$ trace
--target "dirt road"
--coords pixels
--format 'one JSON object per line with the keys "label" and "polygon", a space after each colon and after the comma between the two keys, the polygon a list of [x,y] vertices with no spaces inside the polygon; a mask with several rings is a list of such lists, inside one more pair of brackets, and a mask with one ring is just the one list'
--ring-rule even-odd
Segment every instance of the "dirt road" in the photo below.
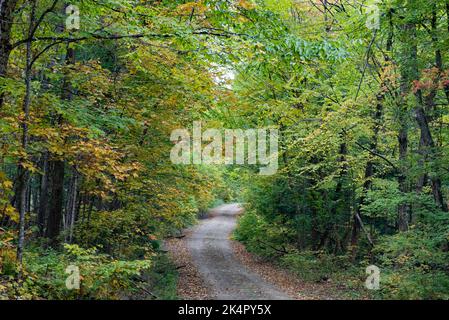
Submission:
{"label": "dirt road", "polygon": [[259,276],[250,271],[236,259],[229,238],[236,225],[236,220],[237,216],[242,210],[238,204],[228,204],[216,208],[211,211],[211,217],[202,221],[194,229],[187,239],[187,245],[193,261],[201,276],[210,288],[211,294],[213,299],[247,300],[269,299],[278,300],[287,299],[291,299],[288,295],[282,292],[277,288],[265,281]]}

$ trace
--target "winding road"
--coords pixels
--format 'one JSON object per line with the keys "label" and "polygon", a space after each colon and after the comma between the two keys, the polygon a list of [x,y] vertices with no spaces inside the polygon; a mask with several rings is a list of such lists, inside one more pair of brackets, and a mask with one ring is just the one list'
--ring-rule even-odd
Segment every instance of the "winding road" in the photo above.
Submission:
{"label": "winding road", "polygon": [[200,274],[211,288],[212,294],[212,298],[216,299],[241,300],[286,300],[291,298],[277,288],[263,280],[261,277],[248,270],[235,256],[231,245],[230,236],[236,225],[237,216],[244,210],[237,204],[228,204],[213,209],[209,218],[203,220],[194,228],[192,233],[187,237],[187,245],[194,263]]}

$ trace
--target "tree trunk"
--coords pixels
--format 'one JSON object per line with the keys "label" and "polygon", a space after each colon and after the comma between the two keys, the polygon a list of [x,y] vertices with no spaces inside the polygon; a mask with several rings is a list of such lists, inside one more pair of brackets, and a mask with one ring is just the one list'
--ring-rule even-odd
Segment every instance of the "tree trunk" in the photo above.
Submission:
{"label": "tree trunk", "polygon": [[[408,230],[410,215],[410,205],[407,203],[400,203],[398,210],[398,227],[399,231],[406,231]],[[406,160],[408,149],[408,133],[406,127],[402,126],[399,133],[398,138],[400,159],[402,163]],[[407,183],[405,168],[404,164],[402,164],[402,169],[398,177],[399,189],[401,193],[405,195],[409,192],[408,181]]]}
{"label": "tree trunk", "polygon": [[[403,195],[407,195],[410,190],[407,178],[407,166],[406,162],[408,151],[408,122],[409,112],[407,107],[406,98],[411,92],[412,81],[418,79],[417,58],[416,31],[416,26],[415,22],[407,22],[402,27],[402,37],[404,41],[407,41],[407,45],[403,44],[403,49],[401,53],[402,62],[400,70],[401,78],[400,90],[402,98],[401,100],[399,121],[400,127],[398,136],[399,150],[399,157],[401,164],[401,171],[398,176],[399,189]],[[411,209],[410,204],[406,201],[405,203],[401,203],[398,208],[398,218],[397,223],[399,231],[407,231],[409,227],[409,223],[411,215]]]}
{"label": "tree trunk", "polygon": [[[416,98],[418,102],[418,106],[415,110],[415,116],[421,131],[419,150],[419,152],[423,158],[419,160],[421,164],[427,161],[435,161],[435,148],[436,146],[431,133],[429,125],[429,119],[426,114],[426,110],[430,112],[435,108],[435,102],[434,100],[437,94],[437,89],[433,89],[424,99],[421,89],[416,92]],[[441,73],[443,69],[443,60],[441,51],[438,47],[437,24],[437,9],[435,4],[433,4],[432,21],[432,41],[435,47],[435,65]],[[447,212],[448,208],[444,200],[444,197],[442,192],[441,179],[438,177],[430,177],[433,196],[436,204],[443,211]],[[426,171],[419,179],[417,187],[418,192],[421,192],[428,176]],[[425,104],[426,109],[423,108]]]}
{"label": "tree trunk", "polygon": [[[415,94],[416,100],[416,105],[414,109],[414,115],[420,129],[420,152],[423,156],[423,161],[435,161],[435,145],[429,125],[429,119],[424,108],[425,104],[428,110],[430,110],[434,108],[434,99],[436,95],[436,90],[433,90],[424,100],[422,90],[417,90]],[[447,204],[446,206],[441,188],[441,180],[438,176],[430,178],[431,182],[433,196],[436,204],[439,208],[446,212],[448,211]],[[418,80],[419,76],[417,46],[414,42],[410,49],[411,51],[408,74],[414,77],[408,80]],[[436,8],[434,4],[434,8],[432,16],[432,41],[436,47],[438,45],[437,28],[437,19]],[[435,63],[437,68],[442,69],[443,65],[441,51],[438,49],[435,50]],[[410,27],[412,39],[415,39],[416,33],[416,27],[413,23]],[[420,187],[421,180],[417,186]]]}
{"label": "tree trunk", "polygon": [[[32,65],[31,63],[32,59],[32,42],[31,37],[34,24],[36,4],[36,0],[33,0],[29,23],[29,28],[28,37],[29,39],[26,44],[26,59],[25,80],[26,88],[23,106],[22,135],[22,148],[25,155],[27,151],[29,139],[28,127],[29,117],[29,112],[31,101],[32,87],[31,89]],[[22,274],[22,266],[23,252],[25,237],[25,218],[27,205],[26,201],[27,197],[27,190],[29,178],[29,172],[24,165],[27,160],[26,156],[19,159],[18,178],[18,190],[19,198],[18,196],[19,210],[19,233],[17,249],[17,258],[19,265],[19,270],[18,277],[21,278]]]}
{"label": "tree trunk", "polygon": [[63,203],[64,174],[65,169],[65,165],[64,161],[56,160],[52,162],[50,170],[51,191],[51,195],[48,218],[47,223],[46,233],[46,237],[50,239],[51,246],[56,246],[58,242],[57,238],[60,233],[60,228],[62,219]]}
{"label": "tree trunk", "polygon": [[[18,0],[4,0],[0,2],[0,77],[4,77],[7,71],[10,54],[12,49],[10,41],[11,33],[11,28],[13,24],[13,13],[17,5]],[[2,109],[4,97],[4,93],[0,93],[0,110]]]}
{"label": "tree trunk", "polygon": [[[367,194],[370,189],[372,185],[372,178],[374,175],[374,162],[372,158],[370,158],[367,163],[365,169],[365,173],[364,182],[362,190],[362,194],[352,219],[353,228],[351,234],[351,244],[352,258],[354,261],[357,253],[357,247],[360,231],[363,227],[363,224],[361,216],[361,211],[362,207],[365,203]],[[370,149],[374,151],[377,149],[378,141],[378,135],[380,131],[382,123],[383,113],[383,103],[385,98],[384,93],[379,93],[377,97],[376,111],[374,115],[374,124],[373,133],[370,146]],[[371,236],[367,233],[368,240],[372,244]]]}
{"label": "tree trunk", "polygon": [[76,216],[77,203],[78,185],[78,174],[75,168],[73,171],[74,176],[73,181],[73,188],[72,201],[70,211],[71,211],[70,215],[69,236],[69,242],[71,243],[73,238],[74,224],[75,226]]}
{"label": "tree trunk", "polygon": [[[64,160],[58,158],[57,156],[53,155],[53,159],[51,163],[52,170],[51,175],[51,187],[52,193],[49,211],[49,215],[47,227],[47,236],[51,241],[52,247],[58,244],[57,237],[59,236],[62,219],[64,203],[63,204],[64,196],[64,184],[65,164]],[[63,83],[61,96],[63,100],[68,100],[72,99],[71,86],[68,76],[66,76]],[[66,64],[75,64],[75,53],[73,48],[68,44],[66,56]],[[58,116],[56,120],[56,125],[61,125],[63,120],[61,116]]]}
{"label": "tree trunk", "polygon": [[66,241],[71,242],[73,235],[73,230],[76,217],[77,202],[78,184],[78,174],[76,168],[72,168],[72,175],[70,181],[69,188],[67,194],[68,194],[66,208],[65,221]]}
{"label": "tree trunk", "polygon": [[[351,245],[351,249],[352,259],[355,260],[357,253],[357,246],[360,234],[360,230],[364,228],[363,225],[361,211],[362,206],[365,204],[367,192],[371,189],[372,183],[372,178],[374,175],[374,162],[371,157],[367,163],[365,168],[364,185],[363,183],[362,194],[357,207],[352,218]],[[374,122],[373,133],[371,140],[370,149],[376,151],[378,144],[378,137],[382,124],[385,96],[385,92],[382,91],[387,84],[383,80],[380,86],[381,90],[378,94],[377,97],[376,111],[373,118]],[[392,10],[389,10],[387,15],[389,23],[389,29],[386,47],[387,52],[384,56],[386,62],[391,61],[389,54],[393,47],[394,26],[393,23],[393,14]],[[372,244],[371,236],[367,233],[368,241]]]}
{"label": "tree trunk", "polygon": [[48,187],[49,181],[49,171],[48,152],[45,152],[42,157],[42,169],[41,167],[42,172],[40,184],[39,207],[38,212],[38,216],[37,221],[39,233],[42,237],[45,233],[45,224],[47,216],[48,209],[49,193]]}

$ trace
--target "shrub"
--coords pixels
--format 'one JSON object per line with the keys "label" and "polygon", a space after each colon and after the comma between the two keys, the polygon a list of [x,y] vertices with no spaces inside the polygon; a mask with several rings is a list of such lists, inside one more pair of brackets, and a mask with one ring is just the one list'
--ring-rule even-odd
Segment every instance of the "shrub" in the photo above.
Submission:
{"label": "shrub", "polygon": [[288,249],[284,246],[290,241],[288,241],[293,235],[285,224],[282,224],[275,220],[274,222],[270,223],[267,222],[264,217],[260,216],[253,211],[247,211],[239,218],[238,227],[234,235],[236,240],[238,240],[244,243],[249,251],[267,258],[271,258],[279,256],[286,253]]}
{"label": "shrub", "polygon": [[[151,260],[116,260],[108,255],[99,253],[96,248],[85,249],[75,245],[65,245],[65,250],[61,252],[49,249],[44,250],[38,247],[31,248],[25,252],[24,261],[24,273],[21,282],[8,281],[0,290],[0,297],[10,299],[118,299],[136,290],[134,278],[139,277],[151,267]],[[74,265],[80,268],[80,290],[69,290],[66,286],[66,280],[69,275],[66,271],[69,265]]]}

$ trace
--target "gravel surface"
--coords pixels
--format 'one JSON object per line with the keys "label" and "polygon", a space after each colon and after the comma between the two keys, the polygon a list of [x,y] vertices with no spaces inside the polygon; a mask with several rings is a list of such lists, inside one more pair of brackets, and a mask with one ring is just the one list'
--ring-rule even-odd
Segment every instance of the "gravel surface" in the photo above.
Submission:
{"label": "gravel surface", "polygon": [[[178,296],[183,299],[192,300],[201,300],[208,299],[211,295],[210,289],[202,278],[193,262],[187,246],[186,238],[172,238],[165,241],[165,247],[168,251],[173,261],[178,268],[179,276],[177,291]],[[190,236],[192,230],[186,230],[185,233],[186,237]]]}
{"label": "gravel surface", "polygon": [[256,256],[248,252],[243,244],[237,241],[232,241],[232,245],[237,259],[243,263],[249,270],[258,274],[266,281],[274,284],[295,299],[300,300],[333,300],[343,298],[338,293],[334,285],[330,282],[315,283],[302,281],[296,275],[273,263]]}
{"label": "gravel surface", "polygon": [[198,300],[209,299],[250,300],[264,299],[269,300],[288,300],[292,299],[305,300],[321,300],[338,299],[339,295],[333,283],[313,283],[301,281],[297,276],[270,262],[248,253],[244,245],[231,239],[231,235],[236,226],[237,216],[244,210],[237,204],[228,204],[216,208],[210,211],[208,217],[200,221],[198,225],[185,231],[185,237],[170,239],[165,244],[173,260],[179,268],[178,294],[181,298]]}
{"label": "gravel surface", "polygon": [[236,225],[236,216],[242,212],[242,208],[237,204],[230,204],[221,206],[213,210],[210,217],[204,220],[197,226],[193,229],[191,234],[185,239],[194,264],[202,277],[211,289],[209,299],[219,299],[240,300],[244,299],[253,300],[263,299],[278,300],[291,299],[291,297],[273,285],[267,282],[257,274],[251,271],[236,258],[231,243],[230,236]]}

